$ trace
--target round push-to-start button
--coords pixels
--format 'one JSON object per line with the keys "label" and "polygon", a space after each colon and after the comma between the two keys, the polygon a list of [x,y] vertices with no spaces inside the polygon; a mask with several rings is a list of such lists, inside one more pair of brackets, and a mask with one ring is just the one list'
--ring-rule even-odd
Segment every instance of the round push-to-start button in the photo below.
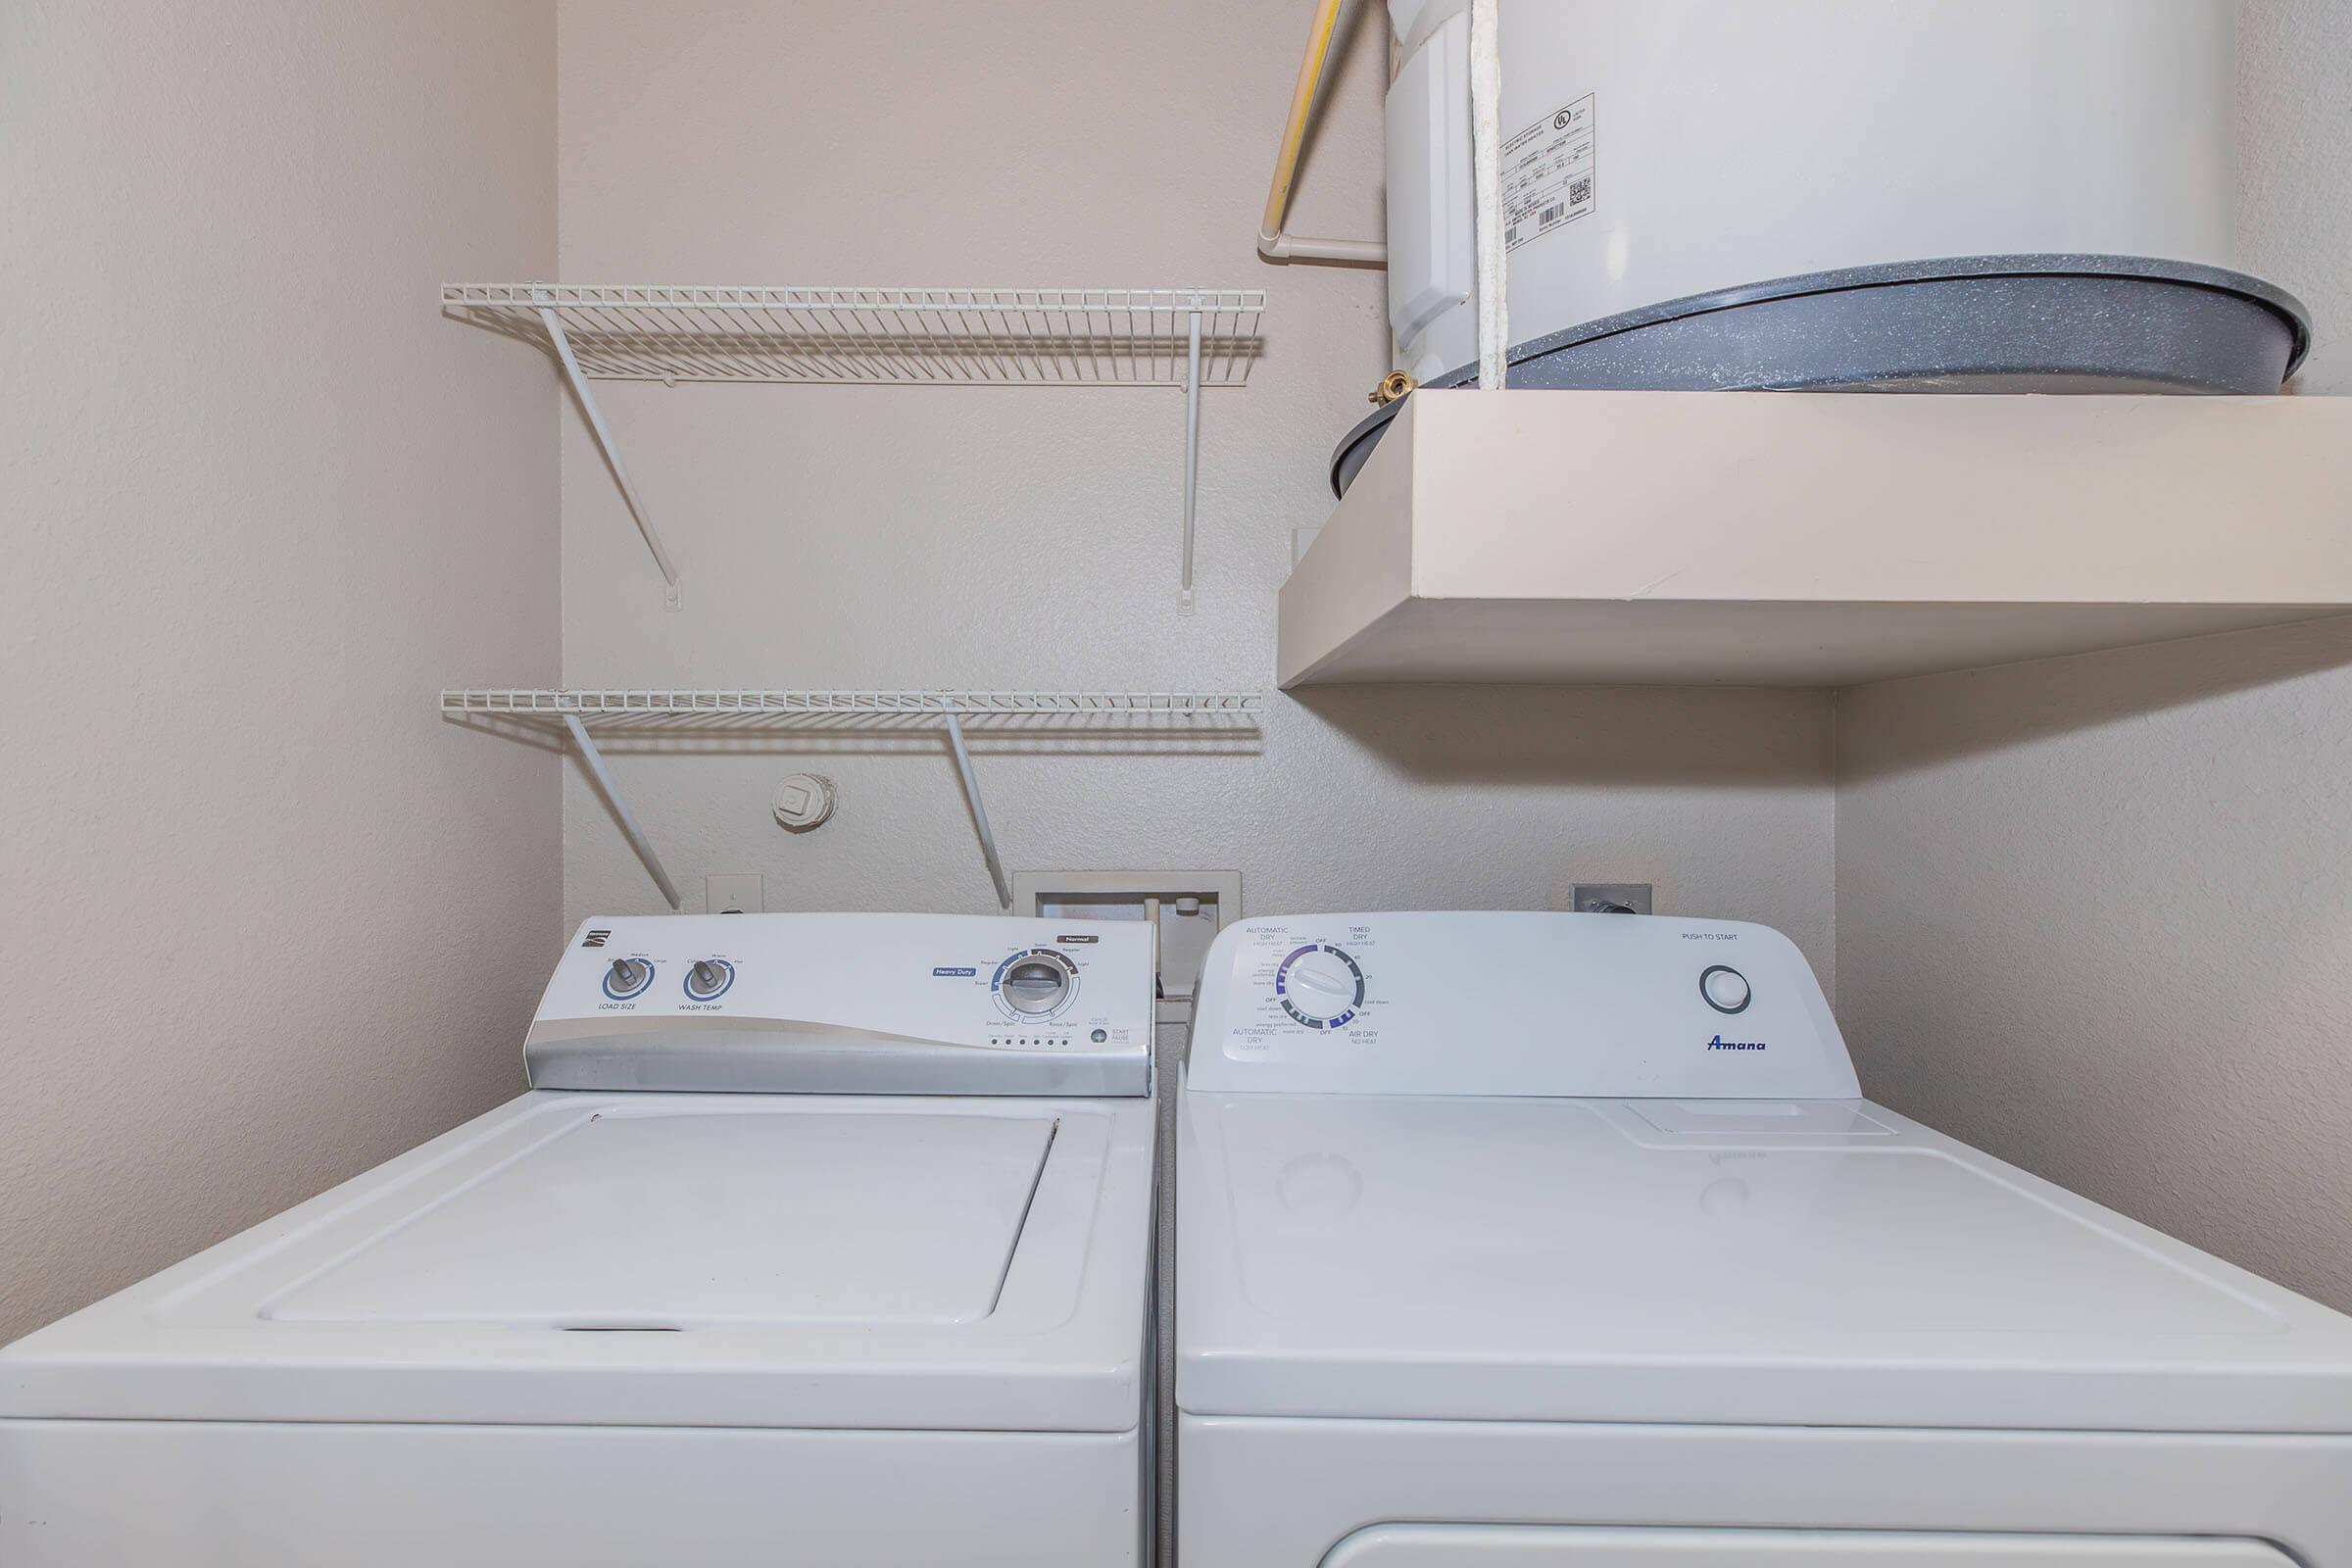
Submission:
{"label": "round push-to-start button", "polygon": [[1743,975],[1729,966],[1715,965],[1703,970],[1699,980],[1700,993],[1709,1005],[1724,1014],[1737,1014],[1745,1010],[1752,1001],[1751,987]]}
{"label": "round push-to-start button", "polygon": [[643,993],[651,984],[654,974],[653,963],[641,959],[622,957],[612,960],[603,983],[604,994],[614,1000],[628,1000]]}
{"label": "round push-to-start button", "polygon": [[694,1001],[705,1002],[715,1000],[731,987],[736,974],[730,962],[722,959],[705,958],[691,965],[683,983],[686,994]]}

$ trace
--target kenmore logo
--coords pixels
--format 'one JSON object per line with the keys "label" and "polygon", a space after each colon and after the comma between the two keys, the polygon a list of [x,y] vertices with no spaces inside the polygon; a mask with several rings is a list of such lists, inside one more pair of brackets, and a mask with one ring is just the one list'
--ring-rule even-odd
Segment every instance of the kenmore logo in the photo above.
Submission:
{"label": "kenmore logo", "polygon": [[934,977],[976,977],[976,968],[968,966],[935,966],[932,971]]}
{"label": "kenmore logo", "polygon": [[1759,1042],[1747,1043],[1726,1041],[1718,1033],[1709,1043],[1706,1049],[1711,1052],[1719,1051],[1734,1052],[1761,1052],[1767,1049],[1766,1043]]}
{"label": "kenmore logo", "polygon": [[584,949],[604,948],[612,933],[609,929],[592,929],[585,934],[582,945]]}

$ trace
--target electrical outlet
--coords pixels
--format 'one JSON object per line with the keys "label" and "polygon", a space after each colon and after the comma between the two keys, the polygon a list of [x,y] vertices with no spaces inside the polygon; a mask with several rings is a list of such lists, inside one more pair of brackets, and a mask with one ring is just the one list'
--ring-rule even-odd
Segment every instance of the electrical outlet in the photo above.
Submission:
{"label": "electrical outlet", "polygon": [[732,873],[706,875],[706,913],[751,913],[763,911],[763,879],[760,873]]}
{"label": "electrical outlet", "polygon": [[1629,883],[1575,883],[1569,908],[1577,912],[1597,913],[1627,913],[1646,915],[1653,913],[1653,885]]}

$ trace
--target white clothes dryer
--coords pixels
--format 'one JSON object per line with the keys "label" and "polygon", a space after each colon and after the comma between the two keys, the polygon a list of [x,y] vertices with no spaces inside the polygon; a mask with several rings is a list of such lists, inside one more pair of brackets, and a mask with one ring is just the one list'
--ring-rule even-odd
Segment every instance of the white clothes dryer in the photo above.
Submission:
{"label": "white clothes dryer", "polygon": [[1178,1121],[1178,1557],[1184,1568],[2344,1568],[2352,1563],[2352,1321],[1867,1102],[1811,968],[1786,937],[1756,925],[1600,914],[1373,914],[1250,920],[1221,934],[1207,959]]}

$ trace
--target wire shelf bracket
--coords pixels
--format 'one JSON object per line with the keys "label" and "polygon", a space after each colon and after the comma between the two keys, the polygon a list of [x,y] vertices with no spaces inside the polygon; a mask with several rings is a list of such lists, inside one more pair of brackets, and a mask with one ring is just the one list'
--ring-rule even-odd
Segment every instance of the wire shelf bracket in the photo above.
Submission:
{"label": "wire shelf bracket", "polygon": [[519,723],[556,729],[570,744],[610,807],[627,841],[673,911],[682,907],[681,896],[616,783],[587,726],[740,728],[856,720],[942,725],[1000,906],[1008,909],[1013,902],[966,741],[963,720],[1108,719],[1154,723],[1242,723],[1253,728],[1264,705],[1262,693],[1234,691],[1108,692],[869,690],[640,689],[612,690],[456,689],[441,691],[439,709],[445,719]]}
{"label": "wire shelf bracket", "polygon": [[[675,612],[682,609],[682,592],[678,573],[628,475],[611,431],[594,397],[560,316],[552,307],[542,306],[537,310],[552,347],[619,491],[665,581],[665,609]],[[584,748],[588,747],[584,733],[577,737]],[[658,880],[661,876],[660,867],[653,865]],[[678,903],[672,890],[672,907]]]}
{"label": "wire shelf bracket", "polygon": [[555,357],[662,575],[668,609],[682,608],[679,574],[619,457],[618,445],[588,383],[599,380],[798,384],[1104,385],[1172,387],[1185,395],[1180,610],[1194,610],[1200,396],[1205,387],[1245,385],[1259,353],[1265,291],[1245,289],[929,288],[835,288],[526,284],[443,284],[443,314],[537,345]]}
{"label": "wire shelf bracket", "polygon": [[612,807],[624,835],[673,910],[682,907],[681,897],[610,773],[609,768],[576,713],[566,712],[561,716],[564,730],[581,755],[585,766]]}

